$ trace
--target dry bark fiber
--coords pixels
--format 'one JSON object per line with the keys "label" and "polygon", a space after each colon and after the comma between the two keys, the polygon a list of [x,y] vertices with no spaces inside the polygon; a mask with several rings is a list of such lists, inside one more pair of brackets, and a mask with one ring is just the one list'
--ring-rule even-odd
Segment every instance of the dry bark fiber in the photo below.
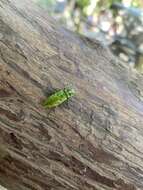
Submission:
{"label": "dry bark fiber", "polygon": [[[42,11],[28,0],[23,1],[15,0],[0,0],[0,184],[11,190],[139,190],[143,189],[143,104],[142,100],[143,92],[143,77],[137,73],[131,70],[123,64],[116,61],[107,48],[99,43],[75,34],[59,26],[55,21],[48,17],[46,11]],[[46,110],[41,106],[41,102],[45,99],[47,95],[56,90],[64,88],[67,85],[72,85],[76,92],[76,96],[55,109]]]}

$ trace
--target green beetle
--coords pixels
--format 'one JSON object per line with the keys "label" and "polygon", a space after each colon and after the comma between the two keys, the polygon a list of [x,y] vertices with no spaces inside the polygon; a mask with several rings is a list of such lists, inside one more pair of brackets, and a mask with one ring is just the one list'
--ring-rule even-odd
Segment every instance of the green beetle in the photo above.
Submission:
{"label": "green beetle", "polygon": [[46,108],[52,108],[58,106],[67,100],[71,97],[75,95],[75,90],[71,88],[67,88],[69,87],[65,88],[62,90],[60,90],[56,92],[50,96],[43,102],[43,106]]}

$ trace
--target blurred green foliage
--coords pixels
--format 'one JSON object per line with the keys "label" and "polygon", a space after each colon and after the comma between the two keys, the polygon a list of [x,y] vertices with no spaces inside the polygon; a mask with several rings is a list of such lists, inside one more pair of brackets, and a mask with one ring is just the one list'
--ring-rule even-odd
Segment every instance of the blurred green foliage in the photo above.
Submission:
{"label": "blurred green foliage", "polygon": [[86,7],[90,4],[90,0],[77,0],[77,4],[80,9],[84,9]]}
{"label": "blurred green foliage", "polygon": [[[143,55],[143,0],[32,0],[37,2],[41,6],[47,10],[47,12],[64,25],[69,29],[77,32],[87,36],[91,38],[96,38],[107,44],[116,55],[124,61],[129,63],[131,65],[142,65],[143,60],[139,57]],[[138,67],[143,70],[143,66]]]}
{"label": "blurred green foliage", "polygon": [[142,7],[143,9],[143,1],[141,0],[132,0],[131,2],[131,6],[136,7]]}

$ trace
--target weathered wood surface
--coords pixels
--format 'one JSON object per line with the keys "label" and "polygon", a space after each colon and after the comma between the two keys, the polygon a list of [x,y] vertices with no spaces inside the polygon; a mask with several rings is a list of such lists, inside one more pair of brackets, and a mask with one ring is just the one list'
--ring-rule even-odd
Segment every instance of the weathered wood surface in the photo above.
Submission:
{"label": "weathered wood surface", "polygon": [[[134,190],[143,189],[143,104],[142,100],[143,90],[143,77],[114,60],[109,51],[98,42],[94,42],[72,33],[60,27],[53,20],[48,18],[46,12],[42,11],[34,6],[29,0],[24,1],[14,0],[0,0],[0,154],[0,184],[11,190]],[[70,84],[76,89],[76,95],[68,102],[52,110],[44,110],[41,105],[41,101],[50,93],[56,89],[60,89]]]}

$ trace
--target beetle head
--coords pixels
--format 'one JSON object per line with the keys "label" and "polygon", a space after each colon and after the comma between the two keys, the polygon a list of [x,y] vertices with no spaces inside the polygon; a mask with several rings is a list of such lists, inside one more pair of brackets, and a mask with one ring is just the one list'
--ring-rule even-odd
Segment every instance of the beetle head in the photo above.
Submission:
{"label": "beetle head", "polygon": [[68,98],[69,98],[75,95],[75,90],[71,88],[65,88],[65,90],[64,90]]}

